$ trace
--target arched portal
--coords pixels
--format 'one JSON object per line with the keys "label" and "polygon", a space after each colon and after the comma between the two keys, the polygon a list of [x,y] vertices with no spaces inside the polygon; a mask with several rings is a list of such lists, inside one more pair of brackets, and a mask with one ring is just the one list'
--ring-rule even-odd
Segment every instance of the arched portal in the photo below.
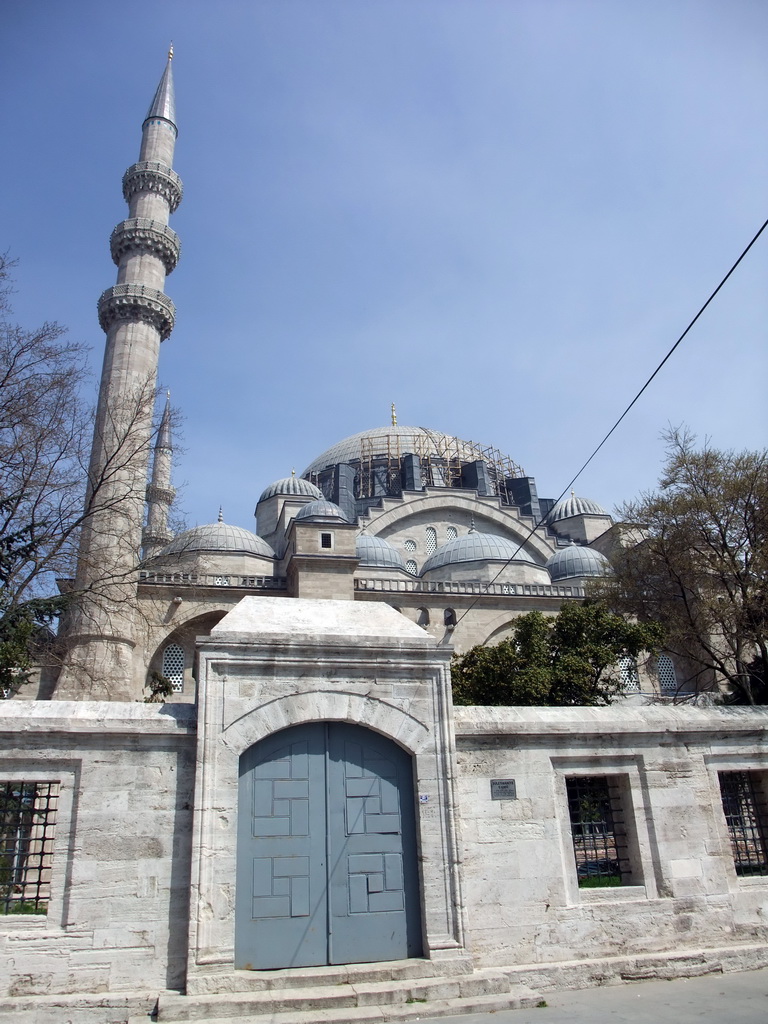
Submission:
{"label": "arched portal", "polygon": [[255,744],[240,756],[235,955],[236,968],[270,969],[402,959],[421,955],[422,947],[412,763],[410,755],[392,741],[368,729],[340,722],[317,722],[290,727]]}

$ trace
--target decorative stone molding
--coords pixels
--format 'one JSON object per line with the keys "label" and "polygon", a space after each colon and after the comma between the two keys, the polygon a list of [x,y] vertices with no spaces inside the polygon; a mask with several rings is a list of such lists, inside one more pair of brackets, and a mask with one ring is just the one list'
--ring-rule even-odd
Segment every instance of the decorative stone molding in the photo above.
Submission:
{"label": "decorative stone molding", "polygon": [[175,489],[171,487],[165,488],[150,483],[146,489],[146,498],[147,502],[158,502],[170,505],[173,501],[176,493]]}
{"label": "decorative stone molding", "polygon": [[117,266],[122,257],[137,251],[157,256],[163,263],[167,274],[171,273],[178,263],[181,247],[180,239],[175,232],[161,221],[145,218],[132,218],[122,222],[115,227],[110,238],[110,248],[113,261]]}
{"label": "decorative stone molding", "polygon": [[152,192],[160,194],[168,202],[170,213],[175,212],[181,201],[183,193],[183,186],[180,178],[173,169],[161,163],[152,161],[141,161],[128,168],[123,177],[122,185],[125,201],[129,202],[133,195],[140,192]]}
{"label": "decorative stone molding", "polygon": [[118,284],[103,292],[98,302],[98,314],[100,326],[106,333],[114,323],[121,321],[137,321],[146,323],[152,326],[159,332],[161,340],[166,340],[170,335],[175,322],[175,305],[162,291],[137,284]]}

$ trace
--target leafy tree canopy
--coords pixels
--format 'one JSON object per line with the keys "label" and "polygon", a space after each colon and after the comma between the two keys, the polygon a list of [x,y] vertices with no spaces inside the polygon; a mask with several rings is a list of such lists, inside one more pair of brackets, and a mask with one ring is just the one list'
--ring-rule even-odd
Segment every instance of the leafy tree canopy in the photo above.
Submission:
{"label": "leafy tree canopy", "polygon": [[619,659],[624,655],[635,658],[643,652],[652,652],[661,645],[663,629],[655,622],[634,623],[608,610],[603,603],[565,604],[557,616],[549,617],[535,611],[521,616],[514,621],[511,636],[495,645],[474,647],[465,654],[453,657],[452,672],[454,702],[459,705],[564,706],[609,704],[620,689]]}
{"label": "leafy tree canopy", "polygon": [[615,611],[641,619],[663,621],[666,630],[665,647],[690,671],[689,686],[694,689],[724,682],[736,702],[755,703],[765,699],[765,683],[768,673],[768,451],[720,451],[706,443],[697,449],[694,437],[682,429],[667,432],[668,452],[658,489],[625,504],[619,511],[632,539],[611,556],[615,575],[597,584],[595,593]]}

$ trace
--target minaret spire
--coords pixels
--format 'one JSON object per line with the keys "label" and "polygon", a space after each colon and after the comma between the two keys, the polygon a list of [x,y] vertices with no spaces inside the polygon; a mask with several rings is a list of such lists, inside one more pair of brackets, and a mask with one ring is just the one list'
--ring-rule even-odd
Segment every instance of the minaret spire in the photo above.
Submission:
{"label": "minaret spire", "polygon": [[173,449],[171,415],[170,392],[167,392],[165,405],[155,441],[151,480],[147,490],[147,523],[142,535],[143,545],[143,559],[149,559],[159,552],[173,537],[173,533],[168,527],[168,514],[176,493],[171,483]]}
{"label": "minaret spire", "polygon": [[[182,183],[172,167],[177,132],[171,52],[144,122],[139,160],[123,176],[123,194],[129,208],[128,218],[117,225],[110,238],[111,255],[117,267],[117,283],[102,294],[98,304],[99,323],[107,335],[89,471],[88,490],[73,603],[67,637],[69,648],[56,693],[60,697],[138,699],[144,682],[142,668],[133,664],[138,565],[141,542],[160,342],[168,338],[175,322],[175,307],[163,291],[166,277],[177,265],[181,244],[167,222],[181,201]],[[159,492],[170,492],[170,446],[157,438],[152,488],[157,471]],[[153,530],[165,501],[156,502]]]}

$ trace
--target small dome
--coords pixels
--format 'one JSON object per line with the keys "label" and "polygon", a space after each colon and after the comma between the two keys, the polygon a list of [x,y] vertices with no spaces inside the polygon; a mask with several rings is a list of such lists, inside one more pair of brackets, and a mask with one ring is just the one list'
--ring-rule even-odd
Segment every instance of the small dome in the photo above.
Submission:
{"label": "small dome", "polygon": [[356,553],[361,565],[401,569],[405,568],[403,560],[399,552],[387,541],[382,538],[364,533],[357,538],[356,545]]}
{"label": "small dome", "polygon": [[327,520],[348,523],[349,520],[339,506],[330,501],[321,497],[321,498],[311,501],[300,509],[295,517],[295,521],[309,521]]}
{"label": "small dome", "polygon": [[608,514],[602,507],[592,500],[580,497],[572,493],[569,497],[561,500],[551,509],[548,519],[552,522],[580,515],[590,515],[607,516]]}
{"label": "small dome", "polygon": [[610,572],[610,563],[606,557],[592,548],[572,544],[558,551],[548,559],[546,566],[553,581],[558,581],[573,577],[592,577],[603,576]]}
{"label": "small dome", "polygon": [[526,551],[513,541],[494,535],[475,532],[471,532],[446,543],[431,555],[423,565],[422,574],[439,567],[450,564],[474,561],[514,561],[539,565]]}
{"label": "small dome", "polygon": [[294,475],[276,481],[269,485],[262,493],[258,500],[259,503],[277,494],[292,496],[302,496],[310,500],[324,497],[321,490],[309,481]]}
{"label": "small dome", "polygon": [[184,554],[192,552],[222,552],[255,555],[268,558],[274,558],[275,554],[267,542],[257,535],[245,529],[221,522],[196,527],[180,534],[161,550],[159,556],[170,554]]}

